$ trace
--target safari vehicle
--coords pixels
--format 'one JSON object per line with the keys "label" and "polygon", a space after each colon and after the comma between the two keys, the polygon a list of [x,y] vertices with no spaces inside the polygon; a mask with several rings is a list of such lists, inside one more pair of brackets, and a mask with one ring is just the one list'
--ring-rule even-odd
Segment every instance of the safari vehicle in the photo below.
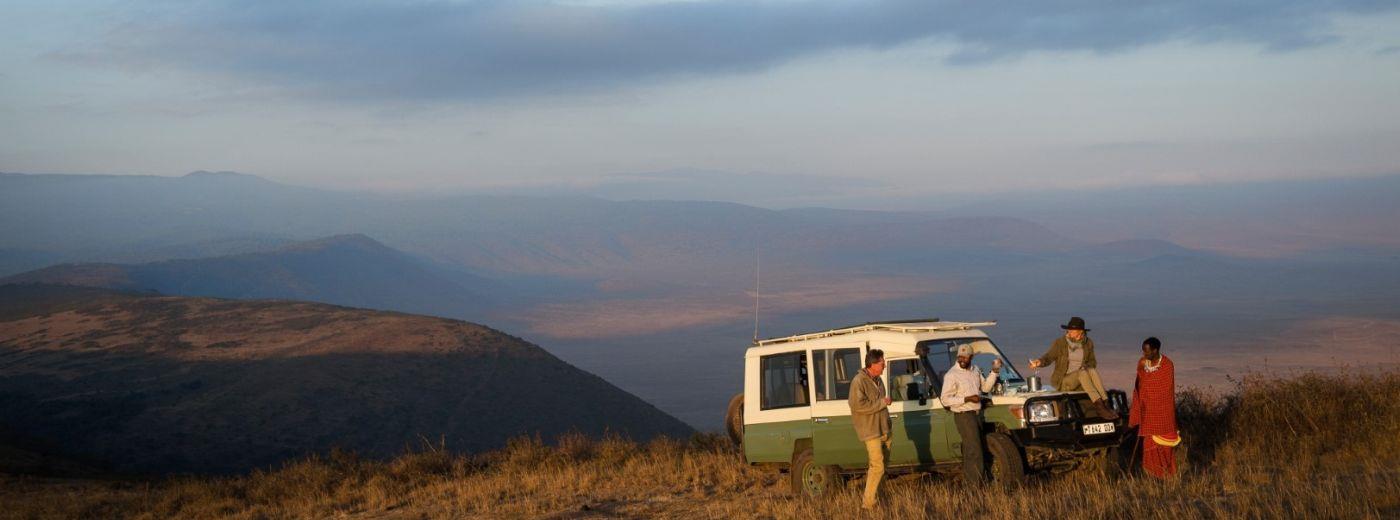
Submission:
{"label": "safari vehicle", "polygon": [[[1111,464],[1111,451],[1120,446],[1126,426],[1127,400],[1123,391],[1110,390],[1110,404],[1121,417],[1115,420],[1103,419],[1084,392],[1030,391],[1027,382],[982,330],[996,322],[961,323],[932,320],[878,322],[820,332],[756,341],[745,354],[744,392],[731,401],[726,425],[749,464],[774,464],[788,469],[795,494],[816,497],[834,490],[843,475],[862,473],[867,465],[866,453],[853,428],[847,399],[850,386],[869,349],[883,349],[887,363],[882,378],[894,402],[889,407],[892,441],[886,468],[891,473],[916,471],[955,472],[960,471],[962,443],[950,412],[938,399],[943,376],[954,363],[957,347],[967,343],[975,353],[972,362],[988,375],[994,358],[1004,360],[999,380],[984,408],[983,434],[993,480],[1005,484],[1018,484],[1031,472],[1059,472],[1087,464]],[[928,349],[923,359],[915,352]]]}

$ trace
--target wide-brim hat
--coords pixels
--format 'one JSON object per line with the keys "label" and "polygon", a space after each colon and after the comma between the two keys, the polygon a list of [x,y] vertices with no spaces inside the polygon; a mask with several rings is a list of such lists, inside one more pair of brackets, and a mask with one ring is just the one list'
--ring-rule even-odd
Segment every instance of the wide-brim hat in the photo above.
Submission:
{"label": "wide-brim hat", "polygon": [[1061,325],[1061,328],[1067,330],[1080,330],[1087,331],[1091,330],[1085,327],[1085,321],[1083,318],[1075,316],[1070,318],[1069,322],[1065,325]]}

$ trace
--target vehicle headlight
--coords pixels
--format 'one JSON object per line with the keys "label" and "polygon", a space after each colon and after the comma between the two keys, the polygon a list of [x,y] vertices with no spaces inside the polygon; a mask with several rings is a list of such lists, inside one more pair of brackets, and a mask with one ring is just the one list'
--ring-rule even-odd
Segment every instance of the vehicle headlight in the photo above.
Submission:
{"label": "vehicle headlight", "polygon": [[1028,422],[1046,422],[1058,420],[1058,416],[1053,402],[1038,402],[1030,404],[1026,408],[1026,412]]}

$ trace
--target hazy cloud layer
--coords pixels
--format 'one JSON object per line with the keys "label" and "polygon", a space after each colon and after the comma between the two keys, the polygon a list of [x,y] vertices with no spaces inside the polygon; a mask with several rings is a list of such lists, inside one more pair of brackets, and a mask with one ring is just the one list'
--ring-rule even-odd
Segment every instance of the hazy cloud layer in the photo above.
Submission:
{"label": "hazy cloud layer", "polygon": [[242,2],[164,3],[112,32],[96,50],[63,54],[70,59],[91,59],[149,70],[171,69],[253,80],[256,84],[300,95],[349,99],[465,100],[606,88],[674,76],[742,73],[767,68],[805,55],[848,47],[883,48],[927,38],[951,43],[950,64],[972,64],[1015,57],[1034,51],[1111,52],[1170,41],[1245,43],[1271,50],[1289,50],[1329,42],[1332,16],[1395,10],[1397,2],[1364,1],[1319,2],[1304,0],[1222,2],[1198,0],[1124,2],[1102,1],[955,2],[926,0],[845,1],[833,0],[752,2],[747,0],[599,5],[496,1],[458,2],[382,2],[321,0],[305,2]]}
{"label": "hazy cloud layer", "polygon": [[555,196],[583,196],[614,200],[694,200],[731,202],[768,208],[786,208],[829,205],[855,197],[884,197],[892,187],[889,183],[878,179],[802,174],[780,174],[760,172],[735,172],[689,168],[679,168],[670,170],[607,175],[592,179],[546,184],[528,184],[499,186],[473,191],[479,193],[498,195]]}

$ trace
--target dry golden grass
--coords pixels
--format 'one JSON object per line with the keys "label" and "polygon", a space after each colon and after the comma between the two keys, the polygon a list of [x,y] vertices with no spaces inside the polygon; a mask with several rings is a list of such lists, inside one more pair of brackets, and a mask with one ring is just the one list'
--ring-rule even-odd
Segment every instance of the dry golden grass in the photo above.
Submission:
{"label": "dry golden grass", "polygon": [[[534,438],[518,439],[502,450],[476,455],[454,454],[434,445],[389,461],[368,461],[340,452],[293,462],[272,470],[225,478],[180,477],[159,481],[61,481],[13,477],[0,480],[0,518],[396,518],[519,517],[802,518],[860,517],[858,478],[828,500],[804,501],[789,496],[786,473],[740,464],[737,453],[718,436],[704,435],[684,441],[666,439],[640,444],[617,438],[591,440],[574,434],[549,445]],[[879,518],[925,518],[956,512],[981,518],[1033,517],[1038,518],[1378,518],[1400,516],[1400,373],[1359,376],[1304,375],[1284,380],[1247,377],[1233,393],[1221,397],[1188,390],[1179,398],[1181,422],[1191,450],[1189,468],[1181,477],[1163,482],[1136,476],[1118,477],[1082,470],[1062,475],[1035,477],[1021,489],[971,488],[955,477],[908,475],[894,478],[887,487]]]}

